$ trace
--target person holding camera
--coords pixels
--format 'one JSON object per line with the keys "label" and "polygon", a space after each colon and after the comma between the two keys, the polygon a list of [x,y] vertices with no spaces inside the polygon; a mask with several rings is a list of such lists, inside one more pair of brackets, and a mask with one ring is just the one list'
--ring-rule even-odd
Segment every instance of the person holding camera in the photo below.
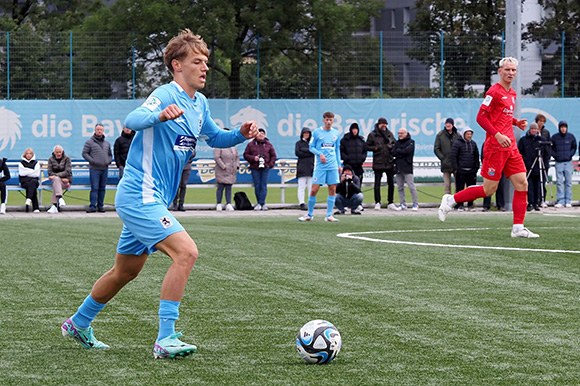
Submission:
{"label": "person holding camera", "polygon": [[243,155],[245,160],[249,163],[249,167],[251,171],[257,203],[254,207],[254,210],[268,210],[265,202],[267,194],[267,186],[270,169],[274,167],[277,156],[274,148],[270,141],[266,138],[266,132],[264,128],[259,128],[257,137],[248,143]]}
{"label": "person holding camera", "polygon": [[345,207],[350,207],[352,215],[361,215],[361,212],[357,209],[359,205],[361,205],[364,199],[364,196],[361,192],[361,185],[360,178],[354,174],[353,168],[349,165],[344,165],[342,173],[340,178],[340,182],[337,186],[335,204],[338,210],[333,214],[338,215],[345,214]]}
{"label": "person holding camera", "polygon": [[[545,140],[540,131],[539,126],[536,122],[532,122],[530,125],[526,135],[521,137],[518,143],[518,149],[524,161],[527,170],[528,192],[528,202],[527,211],[535,210],[539,211],[543,198],[541,180],[541,175],[542,171],[540,167],[541,161],[543,172],[545,173],[545,165],[549,164],[550,156],[549,147],[550,142]],[[544,173],[544,179],[546,176]]]}

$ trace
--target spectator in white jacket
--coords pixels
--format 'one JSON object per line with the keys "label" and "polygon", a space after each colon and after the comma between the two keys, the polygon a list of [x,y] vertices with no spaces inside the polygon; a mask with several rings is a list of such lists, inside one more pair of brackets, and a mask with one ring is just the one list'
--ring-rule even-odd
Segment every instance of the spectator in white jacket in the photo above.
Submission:
{"label": "spectator in white jacket", "polygon": [[37,193],[37,189],[39,185],[40,169],[40,165],[36,159],[34,152],[31,148],[27,148],[23,154],[19,166],[19,181],[21,186],[26,192],[26,199],[25,203],[26,207],[26,212],[28,212],[32,209],[34,213],[39,213],[39,206]]}

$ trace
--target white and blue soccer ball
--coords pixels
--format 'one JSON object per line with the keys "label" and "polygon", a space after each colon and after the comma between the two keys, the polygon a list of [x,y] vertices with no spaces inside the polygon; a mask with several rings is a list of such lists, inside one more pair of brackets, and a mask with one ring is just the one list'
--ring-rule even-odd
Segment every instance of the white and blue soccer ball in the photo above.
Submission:
{"label": "white and blue soccer ball", "polygon": [[340,333],[332,323],[324,320],[312,320],[304,325],[300,330],[297,337],[296,344],[299,355],[309,364],[325,364],[331,362],[340,351],[342,342]]}

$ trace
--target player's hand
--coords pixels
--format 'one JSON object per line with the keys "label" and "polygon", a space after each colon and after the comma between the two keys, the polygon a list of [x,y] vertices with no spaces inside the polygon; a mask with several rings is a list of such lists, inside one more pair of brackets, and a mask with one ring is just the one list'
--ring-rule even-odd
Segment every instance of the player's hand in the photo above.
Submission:
{"label": "player's hand", "polygon": [[522,131],[526,129],[528,125],[526,118],[521,120],[517,120],[516,122],[516,126],[522,130]]}
{"label": "player's hand", "polygon": [[256,137],[258,133],[258,127],[255,121],[247,121],[242,124],[240,130],[241,133],[246,139],[250,139]]}
{"label": "player's hand", "polygon": [[324,154],[321,154],[320,156],[320,160],[322,163],[326,163],[326,158]]}
{"label": "player's hand", "polygon": [[169,120],[173,120],[181,116],[184,112],[184,111],[179,108],[176,104],[172,104],[168,106],[160,113],[159,117],[161,122],[164,122]]}
{"label": "player's hand", "polygon": [[511,142],[510,138],[498,132],[499,133],[496,133],[495,137],[498,142],[502,147],[506,148],[511,146]]}

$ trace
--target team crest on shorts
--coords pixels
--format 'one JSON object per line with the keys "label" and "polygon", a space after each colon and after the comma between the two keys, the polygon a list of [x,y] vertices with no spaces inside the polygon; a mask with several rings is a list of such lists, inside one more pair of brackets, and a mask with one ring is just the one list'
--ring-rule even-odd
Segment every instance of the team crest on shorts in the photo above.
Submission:
{"label": "team crest on shorts", "polygon": [[166,229],[172,226],[173,225],[171,220],[168,216],[164,216],[160,218],[160,222],[164,229]]}
{"label": "team crest on shorts", "polygon": [[493,176],[495,175],[495,169],[493,168],[489,168],[488,171],[488,175]]}

